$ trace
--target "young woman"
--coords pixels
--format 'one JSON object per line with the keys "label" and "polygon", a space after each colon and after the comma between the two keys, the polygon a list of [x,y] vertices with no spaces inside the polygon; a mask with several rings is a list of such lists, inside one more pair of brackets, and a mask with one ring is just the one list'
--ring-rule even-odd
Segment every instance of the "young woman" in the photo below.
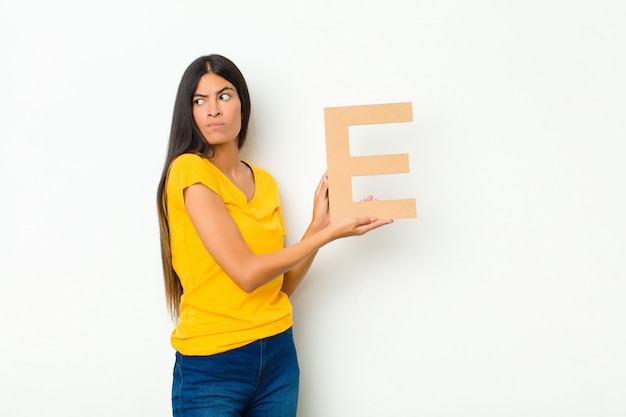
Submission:
{"label": "young woman", "polygon": [[244,77],[233,62],[219,54],[199,57],[187,68],[181,80],[176,99],[166,160],[157,195],[166,296],[170,313],[178,320],[170,338],[176,354],[173,376],[172,404],[174,417],[225,416],[296,416],[299,370],[291,331],[292,310],[289,298],[308,270],[319,248],[338,238],[361,235],[392,222],[369,217],[329,220],[327,178],[324,174],[315,191],[312,220],[301,241],[288,247],[284,246],[285,231],[276,182],[268,172],[248,162],[241,161],[239,151],[245,143],[251,108],[247,86]]}

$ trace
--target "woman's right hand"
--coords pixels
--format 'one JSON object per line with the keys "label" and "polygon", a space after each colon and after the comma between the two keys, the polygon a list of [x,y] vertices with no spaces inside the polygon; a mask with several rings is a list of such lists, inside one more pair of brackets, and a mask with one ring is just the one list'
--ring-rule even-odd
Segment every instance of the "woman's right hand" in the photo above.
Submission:
{"label": "woman's right hand", "polygon": [[327,227],[334,239],[344,238],[346,237],[363,235],[374,229],[393,223],[393,219],[379,219],[375,217],[356,217],[354,218],[343,218],[331,221]]}
{"label": "woman's right hand", "polygon": [[[314,198],[313,217],[310,228],[311,231],[326,229],[331,232],[331,240],[352,236],[359,236],[379,227],[392,223],[393,219],[380,219],[373,217],[343,218],[335,221],[331,221],[329,212],[328,179],[327,172],[325,172],[319,182],[315,192]],[[366,202],[375,200],[371,194],[362,200]]]}

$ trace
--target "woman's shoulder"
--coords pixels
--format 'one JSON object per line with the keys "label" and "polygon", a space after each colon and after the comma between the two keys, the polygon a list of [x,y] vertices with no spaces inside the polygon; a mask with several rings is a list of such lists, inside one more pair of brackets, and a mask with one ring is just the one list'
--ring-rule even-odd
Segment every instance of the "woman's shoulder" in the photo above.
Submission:
{"label": "woman's shoulder", "polygon": [[185,153],[178,156],[171,162],[170,167],[170,172],[174,171],[175,172],[192,170],[193,171],[210,172],[215,170],[216,168],[208,159],[199,154],[193,153]]}
{"label": "woman's shoulder", "polygon": [[193,153],[184,153],[179,155],[173,159],[171,165],[203,164],[208,160],[199,154]]}
{"label": "woman's shoulder", "polygon": [[219,176],[216,167],[206,158],[198,154],[186,153],[178,156],[171,162],[168,175],[168,181],[172,182],[183,188],[197,182],[208,184],[212,184],[219,180]]}

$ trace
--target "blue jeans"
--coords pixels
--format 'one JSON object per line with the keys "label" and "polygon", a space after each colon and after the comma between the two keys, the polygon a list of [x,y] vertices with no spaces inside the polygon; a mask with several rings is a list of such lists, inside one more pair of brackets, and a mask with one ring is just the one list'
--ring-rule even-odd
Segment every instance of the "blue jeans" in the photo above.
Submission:
{"label": "blue jeans", "polygon": [[299,377],[299,369],[291,328],[275,336],[253,342],[240,348],[210,356],[186,356],[177,352],[173,374],[172,397],[173,417],[295,417],[298,399]]}

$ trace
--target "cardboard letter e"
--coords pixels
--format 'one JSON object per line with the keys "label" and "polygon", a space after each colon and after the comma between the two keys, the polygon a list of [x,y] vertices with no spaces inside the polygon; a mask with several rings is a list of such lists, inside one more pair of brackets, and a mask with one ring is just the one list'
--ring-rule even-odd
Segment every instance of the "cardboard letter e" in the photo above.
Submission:
{"label": "cardboard letter e", "polygon": [[412,121],[412,110],[411,103],[393,103],[372,105],[324,108],[326,140],[327,164],[329,183],[330,215],[332,219],[343,217],[372,216],[385,219],[416,218],[416,203],[415,199],[361,201],[353,202],[352,181],[352,176],[361,176],[404,173],[409,173],[408,154],[396,154],[361,156],[355,157],[350,156],[349,141],[349,126],[358,125],[391,123]]}

